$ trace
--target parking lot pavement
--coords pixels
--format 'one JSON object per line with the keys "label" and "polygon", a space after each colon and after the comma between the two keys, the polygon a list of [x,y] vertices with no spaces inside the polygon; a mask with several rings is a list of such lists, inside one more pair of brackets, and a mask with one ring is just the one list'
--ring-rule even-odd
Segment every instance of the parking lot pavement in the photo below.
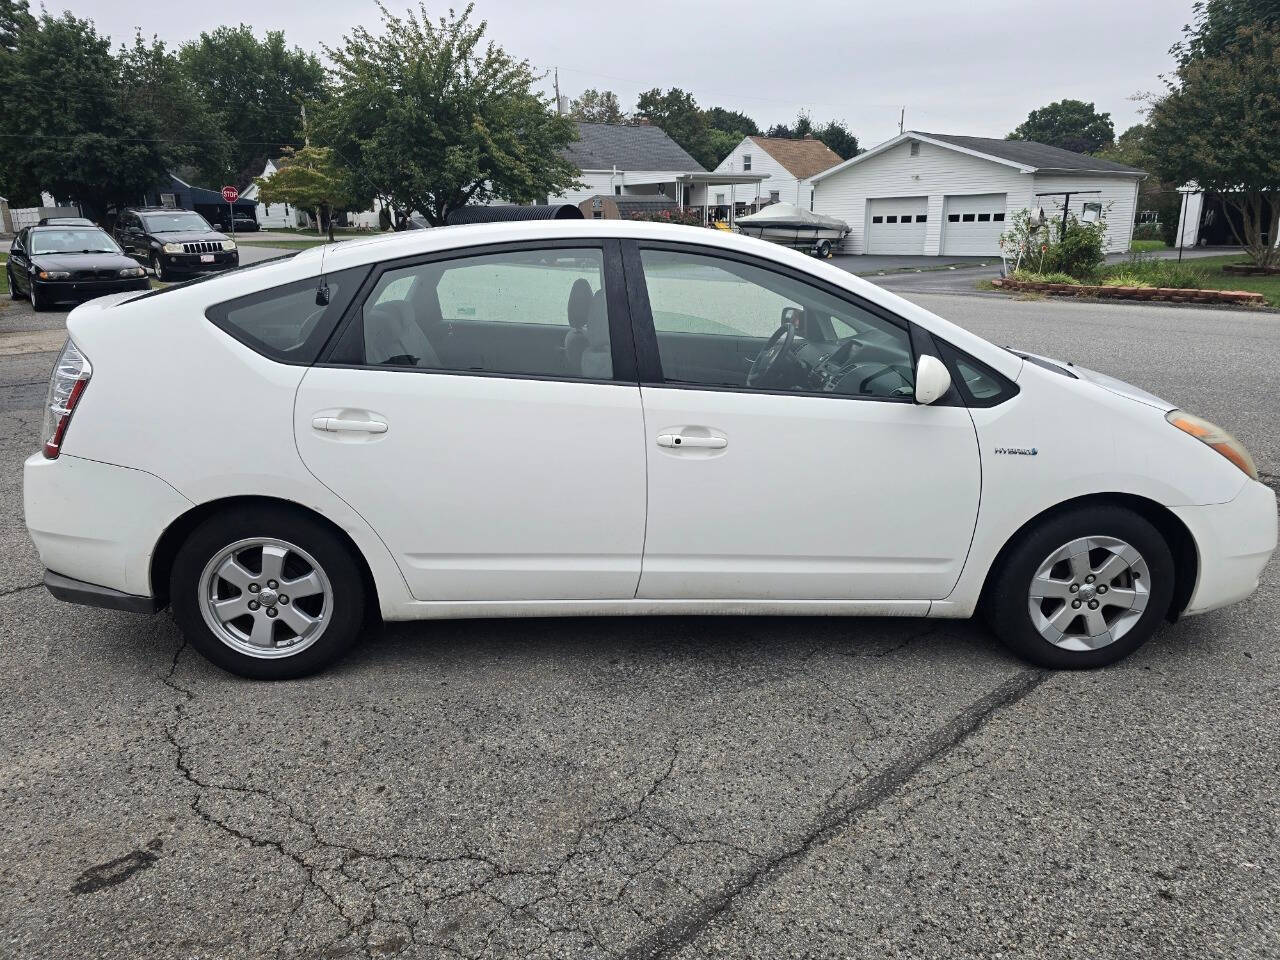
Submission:
{"label": "parking lot pavement", "polygon": [[[1280,611],[1280,564],[1273,563],[1250,601],[1168,627],[1129,660],[1103,672],[1046,674],[1012,659],[974,622],[779,618],[693,618],[482,621],[389,626],[326,675],[294,683],[255,684],[218,672],[182,643],[167,613],[150,619],[59,604],[39,588],[39,566],[21,525],[20,460],[34,447],[50,352],[0,354],[0,511],[0,955],[26,958],[519,957],[1265,957],[1280,952],[1280,752],[1276,621]],[[1279,326],[1273,315],[922,296],[923,304],[989,336],[1125,376],[1234,427],[1273,474],[1280,459],[1280,405],[1266,389]]]}

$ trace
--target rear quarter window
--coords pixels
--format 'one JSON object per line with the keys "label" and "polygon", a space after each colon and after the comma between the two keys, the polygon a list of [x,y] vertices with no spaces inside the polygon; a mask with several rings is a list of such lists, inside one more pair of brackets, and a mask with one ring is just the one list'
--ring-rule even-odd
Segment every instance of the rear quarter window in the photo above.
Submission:
{"label": "rear quarter window", "polygon": [[355,295],[369,268],[361,267],[328,274],[323,278],[328,290],[328,303],[317,303],[321,282],[319,277],[294,282],[240,297],[208,308],[206,315],[214,325],[262,355],[284,363],[310,364],[315,362],[342,314]]}

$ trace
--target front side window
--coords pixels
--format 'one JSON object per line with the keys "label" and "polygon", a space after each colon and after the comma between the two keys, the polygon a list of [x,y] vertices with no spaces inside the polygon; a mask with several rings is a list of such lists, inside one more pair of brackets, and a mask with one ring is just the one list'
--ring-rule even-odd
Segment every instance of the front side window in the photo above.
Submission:
{"label": "front side window", "polygon": [[654,249],[640,252],[665,383],[881,398],[911,398],[914,386],[912,353],[907,329],[801,280],[744,262],[688,252]]}
{"label": "front side window", "polygon": [[555,248],[480,255],[390,269],[381,274],[334,355],[335,362],[370,366],[579,379],[609,380],[613,373],[602,251],[597,248]]}

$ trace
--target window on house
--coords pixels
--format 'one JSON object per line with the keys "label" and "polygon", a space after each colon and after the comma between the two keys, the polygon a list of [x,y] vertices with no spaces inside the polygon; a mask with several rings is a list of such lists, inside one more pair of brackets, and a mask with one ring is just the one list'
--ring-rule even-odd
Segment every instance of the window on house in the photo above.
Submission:
{"label": "window on house", "polygon": [[948,222],[956,223],[960,221],[960,214],[948,214]]}
{"label": "window on house", "polygon": [[780,197],[780,191],[770,191],[769,195],[771,203],[775,203],[779,201]]}
{"label": "window on house", "polygon": [[927,222],[927,214],[921,214],[916,216],[916,223],[922,223]]}
{"label": "window on house", "polygon": [[1085,202],[1083,205],[1082,220],[1087,223],[1095,222],[1101,218],[1103,206],[1101,202]]}
{"label": "window on house", "polygon": [[749,154],[744,154],[742,158],[742,168],[744,172],[749,172],[752,168],[752,156]]}
{"label": "window on house", "polygon": [[898,217],[895,215],[890,215],[886,217],[886,223],[894,224],[898,222]]}
{"label": "window on house", "polygon": [[966,213],[962,215],[962,222],[966,222],[966,223],[975,221],[975,214],[971,213]]}
{"label": "window on house", "polygon": [[910,144],[910,156],[918,156],[920,152],[920,143],[917,141],[912,141]]}
{"label": "window on house", "polygon": [[1000,212],[993,214],[992,218],[994,222],[1003,222],[1005,219],[1005,213]]}
{"label": "window on house", "polygon": [[872,221],[875,225],[876,224],[882,223],[884,219],[883,216],[877,215],[878,216],[873,216]]}
{"label": "window on house", "polygon": [[614,185],[614,195],[621,195],[622,189],[621,185]]}
{"label": "window on house", "polygon": [[978,222],[989,222],[991,218],[991,214],[987,213],[980,213],[977,218]]}

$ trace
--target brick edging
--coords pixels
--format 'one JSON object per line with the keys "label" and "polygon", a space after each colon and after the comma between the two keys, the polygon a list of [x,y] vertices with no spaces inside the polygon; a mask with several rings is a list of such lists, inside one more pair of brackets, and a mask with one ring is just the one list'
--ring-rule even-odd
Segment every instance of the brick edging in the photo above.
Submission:
{"label": "brick edging", "polygon": [[992,286],[999,289],[1040,292],[1058,295],[1155,301],[1242,304],[1246,305],[1267,306],[1266,298],[1260,293],[1248,291],[1211,290],[1172,288],[1155,288],[1091,285],[1082,285],[1021,281],[1006,277],[992,279]]}

